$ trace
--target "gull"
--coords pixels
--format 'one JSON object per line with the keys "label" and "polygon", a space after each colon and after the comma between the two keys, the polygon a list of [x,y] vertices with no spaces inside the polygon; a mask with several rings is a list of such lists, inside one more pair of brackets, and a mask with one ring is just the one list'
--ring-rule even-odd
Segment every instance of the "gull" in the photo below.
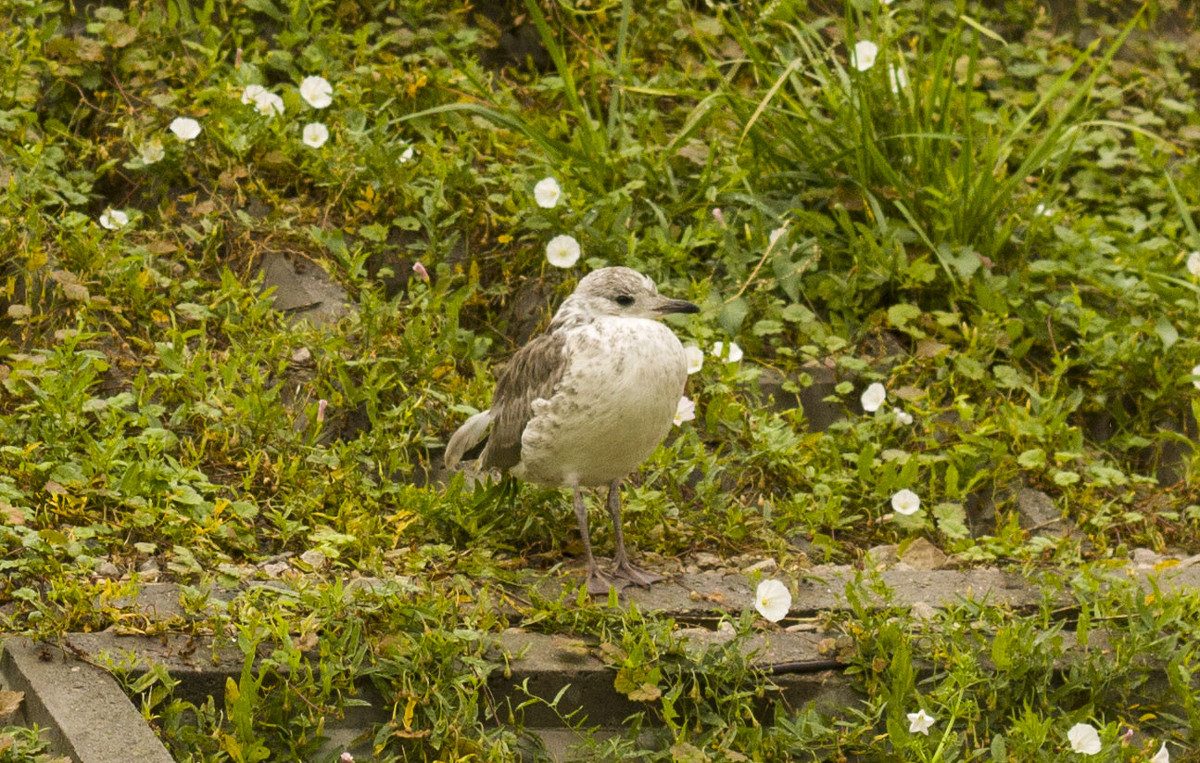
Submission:
{"label": "gull", "polygon": [[[606,267],[586,275],[556,313],[547,331],[531,340],[515,354],[498,379],[490,408],[470,417],[450,438],[444,458],[449,469],[455,468],[467,452],[487,438],[478,460],[483,470],[500,470],[523,480],[548,487],[571,487],[586,559],[588,592],[594,595],[632,583],[645,587],[663,578],[632,565],[626,550],[621,524],[620,483],[658,447],[671,428],[687,377],[687,361],[679,338],[658,320],[669,314],[699,312],[692,302],[660,296],[653,280],[627,267]],[[608,485],[607,506],[614,525],[616,549],[612,573],[602,572],[593,557],[582,488]]]}

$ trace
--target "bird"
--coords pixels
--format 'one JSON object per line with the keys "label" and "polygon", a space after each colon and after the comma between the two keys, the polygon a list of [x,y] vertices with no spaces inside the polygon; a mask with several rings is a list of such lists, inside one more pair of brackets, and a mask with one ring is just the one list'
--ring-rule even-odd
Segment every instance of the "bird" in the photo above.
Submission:
{"label": "bird", "polygon": [[[672,427],[687,379],[687,362],[681,340],[659,320],[671,314],[694,314],[701,309],[691,302],[660,295],[652,279],[628,267],[605,267],[585,275],[557,310],[547,330],[518,350],[498,377],[490,407],[468,418],[450,437],[444,456],[447,467],[453,471],[466,454],[486,439],[478,459],[482,470],[500,471],[541,486],[571,489],[587,567],[587,589],[590,595],[605,595],[611,586],[620,590],[632,583],[645,588],[664,578],[632,564],[626,548],[621,520],[620,483],[654,452]],[[583,488],[607,486],[607,507],[614,526],[616,549],[611,573],[601,570],[593,555]]]}

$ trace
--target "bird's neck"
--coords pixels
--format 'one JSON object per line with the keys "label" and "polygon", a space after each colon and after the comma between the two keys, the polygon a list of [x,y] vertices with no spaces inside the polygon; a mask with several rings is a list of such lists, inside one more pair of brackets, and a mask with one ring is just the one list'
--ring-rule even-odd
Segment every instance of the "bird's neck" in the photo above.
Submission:
{"label": "bird's neck", "polygon": [[594,323],[600,316],[594,312],[581,309],[567,300],[556,313],[550,325],[550,331],[565,330],[580,327]]}

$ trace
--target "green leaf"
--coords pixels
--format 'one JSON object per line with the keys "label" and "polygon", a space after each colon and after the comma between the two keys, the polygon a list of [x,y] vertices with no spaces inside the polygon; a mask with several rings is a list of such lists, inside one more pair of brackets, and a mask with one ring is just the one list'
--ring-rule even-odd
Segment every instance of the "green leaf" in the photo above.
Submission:
{"label": "green leaf", "polygon": [[922,311],[917,306],[905,303],[901,303],[892,306],[888,309],[887,314],[889,322],[895,327],[900,328],[912,321],[920,317]]}
{"label": "green leaf", "polygon": [[1053,477],[1053,482],[1057,485],[1062,486],[1066,486],[1074,484],[1080,480],[1080,476],[1076,472],[1062,471],[1056,471]]}
{"label": "green leaf", "polygon": [[1047,462],[1047,457],[1045,451],[1039,448],[1034,448],[1022,452],[1017,459],[1020,466],[1027,469],[1040,469],[1045,467]]}
{"label": "green leaf", "polygon": [[933,508],[933,514],[936,520],[938,530],[948,537],[958,539],[969,537],[969,531],[966,524],[966,513],[962,504],[953,502],[937,503]]}
{"label": "green leaf", "polygon": [[745,299],[739,297],[726,304],[718,318],[718,322],[725,331],[732,336],[738,333],[744,320],[751,310]]}
{"label": "green leaf", "polygon": [[999,364],[993,367],[992,371],[997,381],[997,385],[1003,388],[1014,389],[1018,389],[1023,388],[1025,383],[1023,378],[1019,372],[1011,366],[1004,364]]}
{"label": "green leaf", "polygon": [[1168,318],[1164,315],[1159,317],[1155,327],[1155,332],[1159,337],[1163,344],[1164,350],[1169,350],[1177,341],[1179,337],[1178,332]]}
{"label": "green leaf", "polygon": [[957,355],[954,360],[956,370],[961,374],[969,379],[977,381],[984,377],[985,370],[981,363],[975,359],[967,355]]}

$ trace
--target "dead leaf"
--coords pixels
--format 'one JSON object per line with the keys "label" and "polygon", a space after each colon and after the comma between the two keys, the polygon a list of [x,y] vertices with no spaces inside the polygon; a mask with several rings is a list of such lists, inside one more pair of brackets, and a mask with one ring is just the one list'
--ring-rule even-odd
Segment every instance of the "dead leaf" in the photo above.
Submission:
{"label": "dead leaf", "polygon": [[628,693],[629,699],[635,701],[654,701],[660,698],[662,694],[661,689],[656,685],[644,683]]}
{"label": "dead leaf", "polygon": [[13,526],[21,526],[25,525],[26,521],[24,513],[12,505],[4,501],[0,501],[0,521]]}
{"label": "dead leaf", "polygon": [[0,690],[0,718],[5,718],[17,712],[19,709],[24,698],[24,693],[17,691]]}

